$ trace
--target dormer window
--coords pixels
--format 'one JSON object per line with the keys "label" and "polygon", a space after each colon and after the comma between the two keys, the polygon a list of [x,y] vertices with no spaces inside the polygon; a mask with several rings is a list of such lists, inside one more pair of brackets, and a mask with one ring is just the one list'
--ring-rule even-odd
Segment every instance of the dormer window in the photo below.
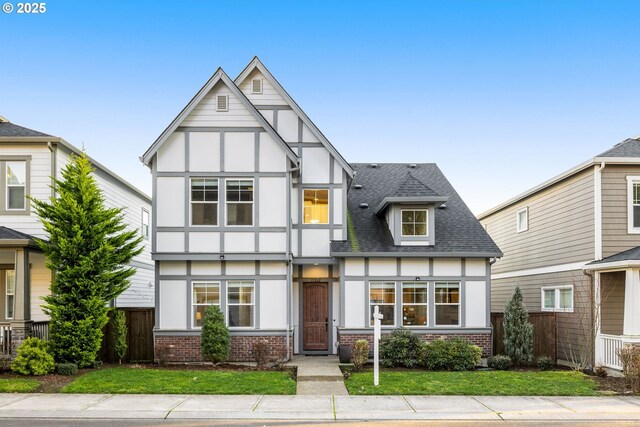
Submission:
{"label": "dormer window", "polygon": [[228,111],[228,95],[218,95],[216,98],[216,111],[220,112],[224,112]]}
{"label": "dormer window", "polygon": [[263,92],[263,82],[261,78],[255,78],[251,80],[252,94],[262,94]]}
{"label": "dormer window", "polygon": [[428,209],[401,209],[401,218],[402,222],[401,227],[401,232],[403,237],[414,236],[420,236],[424,237],[428,236],[428,229],[427,225],[428,217]]}

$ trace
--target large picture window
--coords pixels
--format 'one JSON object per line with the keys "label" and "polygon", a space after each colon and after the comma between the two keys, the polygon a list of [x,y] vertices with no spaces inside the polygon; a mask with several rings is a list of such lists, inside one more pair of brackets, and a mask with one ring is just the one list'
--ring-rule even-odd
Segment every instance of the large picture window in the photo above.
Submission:
{"label": "large picture window", "polygon": [[439,326],[444,325],[460,325],[460,284],[456,282],[435,282],[435,324]]}
{"label": "large picture window", "polygon": [[6,186],[5,190],[6,194],[6,210],[26,210],[26,161],[6,161]]}
{"label": "large picture window", "polygon": [[420,236],[428,236],[428,230],[427,224],[428,220],[428,211],[425,209],[401,209],[401,218],[402,222],[401,227],[401,233],[403,237]]}
{"label": "large picture window", "polygon": [[377,304],[379,306],[379,310],[383,317],[380,325],[391,326],[395,325],[395,304],[396,300],[395,293],[395,282],[370,282],[370,302],[369,300],[370,310],[369,316],[371,325],[373,325],[373,318],[374,308]]}
{"label": "large picture window", "polygon": [[253,209],[254,191],[253,180],[245,179],[237,180],[226,180],[226,211],[227,225],[232,226],[253,226]]}
{"label": "large picture window", "polygon": [[328,224],[329,220],[329,203],[328,205],[329,190],[325,189],[304,189],[304,210],[303,214],[304,220],[304,224]]}
{"label": "large picture window", "polygon": [[218,179],[212,178],[191,178],[191,225],[209,225],[214,226],[218,225],[218,202],[219,198],[218,183]]}
{"label": "large picture window", "polygon": [[216,282],[192,282],[192,295],[193,307],[192,311],[193,315],[193,327],[202,327],[205,311],[208,306],[213,305],[220,306],[220,283]]}
{"label": "large picture window", "polygon": [[428,286],[426,283],[416,282],[402,282],[402,316],[403,326],[426,326],[428,322]]}
{"label": "large picture window", "polygon": [[229,281],[227,285],[227,299],[228,321],[229,327],[254,327],[254,321],[255,289],[253,281]]}

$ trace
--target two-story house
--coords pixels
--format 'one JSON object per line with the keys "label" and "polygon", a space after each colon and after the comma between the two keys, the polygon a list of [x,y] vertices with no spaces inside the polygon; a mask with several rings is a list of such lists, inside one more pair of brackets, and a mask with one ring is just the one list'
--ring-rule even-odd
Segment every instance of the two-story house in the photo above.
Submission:
{"label": "two-story house", "polygon": [[[46,234],[40,221],[31,207],[27,196],[47,201],[56,194],[52,177],[61,178],[61,172],[74,154],[81,151],[63,139],[14,124],[0,116],[0,343],[4,352],[10,352],[11,336],[15,345],[30,332],[36,321],[36,334],[41,333],[37,325],[49,321],[41,306],[43,302],[41,297],[49,293],[52,272],[45,267],[46,259],[35,242],[36,238],[47,239]],[[154,270],[151,258],[151,200],[148,196],[91,158],[95,171],[94,175],[109,207],[125,207],[124,214],[125,221],[130,228],[139,229],[145,238],[143,253],[134,258],[130,264],[138,270],[131,280],[131,286],[114,302],[119,307],[154,307]]]}
{"label": "two-story house", "polygon": [[640,248],[640,140],[629,139],[597,156],[479,215],[481,223],[504,252],[503,257],[492,268],[492,310],[501,313],[516,284],[521,287],[529,312],[556,312],[558,357],[561,362],[594,364],[621,370],[621,364],[616,352],[625,343],[640,343]]}
{"label": "two-story house", "polygon": [[380,306],[386,331],[405,325],[428,339],[443,336],[464,336],[483,347],[485,355],[490,352],[491,334],[489,312],[490,282],[490,258],[502,255],[435,164],[349,164],[332,145],[260,61],[255,57],[234,81],[219,68],[140,159],[153,171],[153,258],[156,262],[156,350],[172,361],[200,360],[200,334],[205,307],[219,305],[231,332],[231,359],[250,360],[252,345],[258,340],[268,339],[274,353],[286,358],[294,354],[335,354],[337,341],[348,344],[361,337],[372,338],[371,315],[374,306]]}

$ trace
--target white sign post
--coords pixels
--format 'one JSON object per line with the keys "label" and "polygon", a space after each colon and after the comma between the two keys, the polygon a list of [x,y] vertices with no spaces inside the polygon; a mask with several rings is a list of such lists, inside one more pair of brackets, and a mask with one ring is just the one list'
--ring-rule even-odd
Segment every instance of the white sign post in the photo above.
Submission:
{"label": "white sign post", "polygon": [[381,336],[381,319],[383,319],[383,315],[379,313],[379,307],[376,305],[374,308],[373,319],[374,317],[374,385],[377,386],[379,385],[379,343]]}

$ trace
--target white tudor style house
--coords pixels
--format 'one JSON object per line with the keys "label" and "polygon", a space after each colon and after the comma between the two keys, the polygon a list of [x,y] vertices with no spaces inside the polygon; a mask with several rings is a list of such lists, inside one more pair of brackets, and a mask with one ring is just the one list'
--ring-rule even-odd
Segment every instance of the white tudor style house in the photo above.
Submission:
{"label": "white tudor style house", "polygon": [[[61,178],[61,172],[73,155],[82,152],[63,139],[17,125],[0,116],[0,354],[11,352],[10,344],[13,339],[14,348],[33,328],[36,335],[41,335],[48,317],[42,310],[42,296],[48,294],[51,281],[51,271],[46,268],[44,256],[35,242],[36,238],[47,239],[42,224],[26,199],[26,195],[46,201],[55,194],[52,177]],[[95,177],[108,205],[112,207],[125,207],[125,220],[129,227],[140,230],[145,237],[143,253],[133,259],[130,265],[138,269],[129,289],[118,298],[115,304],[122,307],[154,307],[154,271],[151,259],[151,201],[149,197],[96,161],[91,159],[95,172]]]}
{"label": "white tudor style house", "polygon": [[156,351],[168,348],[166,360],[187,361],[200,359],[200,330],[206,305],[219,305],[232,334],[232,360],[249,360],[254,342],[266,339],[275,355],[336,353],[336,343],[351,343],[360,338],[372,339],[371,314],[373,305],[380,305],[386,332],[404,325],[428,340],[439,337],[463,336],[482,347],[485,356],[490,353],[490,261],[502,254],[435,164],[350,164],[345,160],[259,60],[255,57],[234,81],[219,68],[140,159],[153,171],[153,258],[156,263]]}

